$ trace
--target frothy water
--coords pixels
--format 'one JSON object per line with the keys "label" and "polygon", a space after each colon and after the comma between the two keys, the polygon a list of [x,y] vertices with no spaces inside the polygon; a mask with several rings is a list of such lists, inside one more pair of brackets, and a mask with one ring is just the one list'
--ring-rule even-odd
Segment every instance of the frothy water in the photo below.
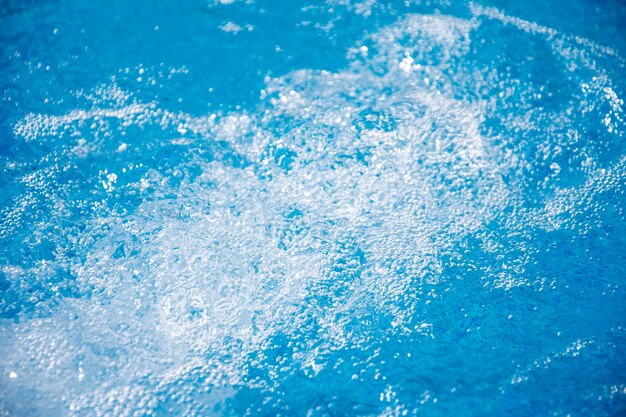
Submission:
{"label": "frothy water", "polygon": [[[4,415],[126,416],[139,415],[570,415],[617,415],[625,407],[624,189],[626,170],[622,44],[600,42],[509,14],[506,9],[474,3],[460,5],[332,1],[302,7],[295,21],[331,40],[353,29],[345,20],[358,19],[368,28],[341,50],[343,64],[316,62],[314,69],[294,62],[263,74],[253,105],[186,109],[185,80],[195,75],[186,65],[139,65],[101,74],[101,80],[85,87],[71,87],[38,112],[21,103],[2,138],[3,189],[0,234],[3,248],[0,287],[0,412]],[[222,0],[202,4],[225,37],[255,36],[276,5]],[[38,64],[16,53],[10,57],[36,74]],[[7,86],[2,108],[10,108],[17,90]],[[44,88],[34,84],[21,95],[28,98]],[[250,65],[234,59],[229,65]]]}

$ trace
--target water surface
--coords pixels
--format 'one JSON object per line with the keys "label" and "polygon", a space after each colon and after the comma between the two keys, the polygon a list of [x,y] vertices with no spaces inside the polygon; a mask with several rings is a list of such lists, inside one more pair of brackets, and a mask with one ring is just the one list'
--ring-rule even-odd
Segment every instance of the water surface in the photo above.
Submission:
{"label": "water surface", "polygon": [[625,97],[626,6],[619,1],[350,1],[189,0],[173,2],[35,0],[2,2],[0,17],[0,416],[406,416],[617,416],[626,413],[626,198]]}

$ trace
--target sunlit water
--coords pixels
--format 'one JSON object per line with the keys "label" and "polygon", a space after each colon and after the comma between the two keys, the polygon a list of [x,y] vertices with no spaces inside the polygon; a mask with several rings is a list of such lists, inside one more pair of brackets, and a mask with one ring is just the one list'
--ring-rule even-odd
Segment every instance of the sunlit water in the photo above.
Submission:
{"label": "sunlit water", "polygon": [[56,0],[14,1],[0,5],[0,415],[5,416],[568,416],[617,416],[626,413],[626,133],[624,97],[626,93],[626,6],[620,1],[376,1],[371,0],[277,1],[194,0],[163,2]]}

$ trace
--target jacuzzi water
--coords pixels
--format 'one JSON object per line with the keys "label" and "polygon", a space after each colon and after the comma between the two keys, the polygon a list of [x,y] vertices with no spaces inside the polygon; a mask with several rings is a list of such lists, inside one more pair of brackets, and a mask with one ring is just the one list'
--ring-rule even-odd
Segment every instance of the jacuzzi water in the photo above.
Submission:
{"label": "jacuzzi water", "polygon": [[57,0],[8,0],[0,8],[0,416],[617,416],[626,414],[626,106],[626,6],[621,0],[457,1],[289,0],[191,0],[166,2]]}

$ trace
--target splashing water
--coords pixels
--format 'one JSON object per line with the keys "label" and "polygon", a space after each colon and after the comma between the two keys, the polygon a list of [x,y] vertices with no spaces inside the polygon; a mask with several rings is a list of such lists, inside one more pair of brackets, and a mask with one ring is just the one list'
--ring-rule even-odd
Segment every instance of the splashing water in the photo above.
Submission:
{"label": "splashing water", "polygon": [[[626,340],[624,191],[626,182],[623,4],[576,2],[549,16],[545,5],[519,11],[514,5],[489,3],[334,1],[286,4],[258,1],[187,1],[184,5],[134,6],[121,2],[103,5],[64,0],[61,5],[8,3],[0,12],[8,32],[2,36],[2,77],[0,237],[0,415],[85,416],[182,415],[461,415],[617,415],[626,410]],[[84,15],[100,15],[93,29]],[[596,23],[596,30],[584,27],[580,17]]]}

